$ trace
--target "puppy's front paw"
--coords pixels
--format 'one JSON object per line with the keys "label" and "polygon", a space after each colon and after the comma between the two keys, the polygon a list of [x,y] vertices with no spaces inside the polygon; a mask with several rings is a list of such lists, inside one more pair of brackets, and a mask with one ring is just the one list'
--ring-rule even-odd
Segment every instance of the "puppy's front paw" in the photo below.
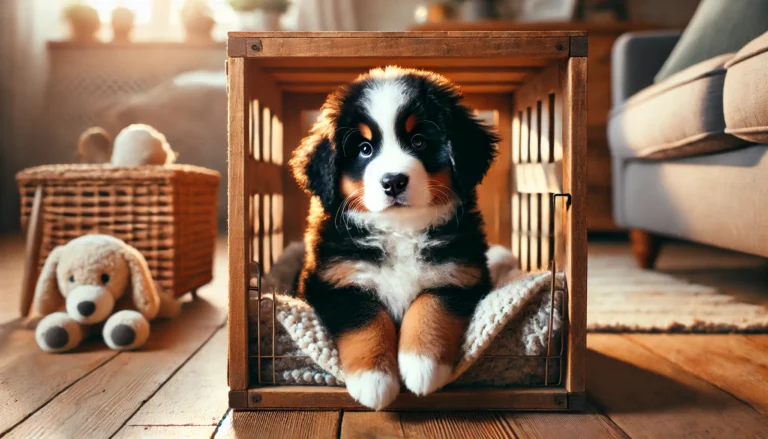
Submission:
{"label": "puppy's front paw", "polygon": [[131,350],[141,347],[148,339],[150,332],[150,328],[149,323],[144,316],[136,311],[130,310],[123,310],[114,314],[109,318],[104,326],[102,333],[105,342],[111,349],[118,350]]}
{"label": "puppy's front paw", "polygon": [[440,364],[433,359],[425,355],[414,353],[399,353],[398,358],[400,373],[406,386],[410,391],[419,396],[427,395],[444,386],[450,378],[452,370],[451,366],[444,364]]}
{"label": "puppy's front paw", "polygon": [[363,405],[376,410],[380,410],[386,407],[395,399],[399,392],[400,388],[400,383],[398,378],[394,375],[386,372],[375,370],[365,370],[356,372],[346,377],[346,386],[349,393],[354,399]]}
{"label": "puppy's front paw", "polygon": [[36,340],[40,348],[44,351],[53,353],[60,352],[66,352],[78,346],[81,342],[83,338],[83,331],[81,325],[64,312],[57,312],[46,316],[37,324],[35,335]]}

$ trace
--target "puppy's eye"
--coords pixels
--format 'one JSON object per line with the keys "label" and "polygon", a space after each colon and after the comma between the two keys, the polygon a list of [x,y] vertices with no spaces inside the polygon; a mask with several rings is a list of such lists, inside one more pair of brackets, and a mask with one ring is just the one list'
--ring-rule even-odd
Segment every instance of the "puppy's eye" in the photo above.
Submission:
{"label": "puppy's eye", "polygon": [[75,281],[75,276],[73,275],[72,274],[69,278],[69,282],[74,283]]}
{"label": "puppy's eye", "polygon": [[364,142],[360,144],[359,148],[360,150],[359,155],[364,158],[367,158],[372,156],[373,152],[373,148],[371,144],[367,142]]}
{"label": "puppy's eye", "polygon": [[109,282],[110,278],[110,277],[108,274],[104,273],[101,276],[101,281],[103,284],[107,284]]}
{"label": "puppy's eye", "polygon": [[414,149],[421,150],[425,148],[427,144],[426,138],[423,135],[417,134],[413,136],[411,140],[411,144]]}

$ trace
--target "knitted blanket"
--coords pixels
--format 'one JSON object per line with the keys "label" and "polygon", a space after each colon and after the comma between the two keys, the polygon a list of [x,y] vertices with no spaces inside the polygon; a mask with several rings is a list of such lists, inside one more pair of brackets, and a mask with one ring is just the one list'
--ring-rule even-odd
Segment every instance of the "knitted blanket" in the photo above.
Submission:
{"label": "knitted blanket", "polygon": [[[519,386],[544,385],[546,372],[549,376],[549,383],[557,382],[561,368],[560,359],[549,359],[549,365],[545,366],[547,352],[555,357],[560,351],[563,320],[562,302],[564,285],[562,273],[556,277],[554,304],[550,292],[551,275],[547,273],[523,273],[517,269],[517,262],[509,250],[496,245],[488,251],[489,268],[495,288],[480,302],[472,318],[463,342],[461,359],[456,366],[451,379],[452,385]],[[301,243],[292,243],[285,251],[262,282],[262,291],[260,305],[257,292],[250,299],[250,353],[258,356],[251,368],[254,382],[262,383],[314,385],[343,385],[344,377],[334,342],[309,304],[290,295],[292,282],[301,266],[304,250]]]}

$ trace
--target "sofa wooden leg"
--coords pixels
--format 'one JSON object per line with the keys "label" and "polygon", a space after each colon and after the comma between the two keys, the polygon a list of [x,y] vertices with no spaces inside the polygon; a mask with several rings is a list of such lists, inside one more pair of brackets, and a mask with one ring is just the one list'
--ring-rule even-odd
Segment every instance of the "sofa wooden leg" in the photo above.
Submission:
{"label": "sofa wooden leg", "polygon": [[660,249],[661,240],[659,236],[650,233],[644,230],[638,229],[630,229],[629,235],[630,237],[631,247],[639,266],[644,269],[650,269],[654,268]]}

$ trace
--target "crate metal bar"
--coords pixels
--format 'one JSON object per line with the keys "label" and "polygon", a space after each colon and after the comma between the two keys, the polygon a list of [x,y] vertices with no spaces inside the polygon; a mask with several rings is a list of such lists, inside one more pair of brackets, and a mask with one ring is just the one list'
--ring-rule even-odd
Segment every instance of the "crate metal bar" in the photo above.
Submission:
{"label": "crate metal bar", "polygon": [[[557,237],[554,228],[556,218],[557,198],[562,197],[566,199],[566,209],[571,205],[571,195],[567,193],[555,193],[550,195],[551,202],[550,221],[550,234],[552,238],[550,242],[551,250],[550,269],[551,273],[550,288],[550,308],[547,341],[547,351],[545,363],[545,373],[544,371],[545,386],[549,386],[549,361],[551,357],[551,348],[555,298],[556,270],[556,254],[557,244],[556,246]],[[560,378],[558,385],[562,380],[562,360],[560,366]],[[561,349],[564,344],[561,339]]]}

